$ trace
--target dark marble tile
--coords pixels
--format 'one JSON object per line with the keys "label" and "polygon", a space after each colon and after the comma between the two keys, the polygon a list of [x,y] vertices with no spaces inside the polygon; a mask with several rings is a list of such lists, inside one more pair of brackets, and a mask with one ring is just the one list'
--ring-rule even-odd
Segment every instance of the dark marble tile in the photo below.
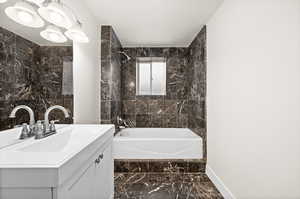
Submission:
{"label": "dark marble tile", "polygon": [[127,161],[122,161],[124,160],[118,161],[120,160],[114,160],[114,171],[117,172],[128,172],[130,171],[129,162]]}
{"label": "dark marble tile", "polygon": [[188,128],[188,114],[178,114],[178,126],[182,128]]}
{"label": "dark marble tile", "polygon": [[136,101],[136,114],[148,114],[149,112],[149,101],[145,99],[140,99],[139,97]]}
{"label": "dark marble tile", "polygon": [[110,120],[111,116],[110,118],[111,114],[110,116],[111,112],[111,101],[101,101],[101,120]]}
{"label": "dark marble tile", "polygon": [[161,114],[152,113],[151,116],[151,122],[150,127],[153,128],[161,128],[163,125],[163,120],[164,116],[165,115]]}
{"label": "dark marble tile", "polygon": [[[122,46],[116,34],[111,26],[102,26],[101,29],[102,36],[101,37],[101,96],[101,100],[111,101],[111,104],[109,108],[111,110],[101,110],[101,114],[105,114],[100,116],[105,123],[110,120],[112,123],[116,124],[117,116],[122,115],[122,97],[124,86],[122,86],[122,61],[123,63],[122,57],[120,53],[122,50]],[[110,112],[110,114],[106,113]]]}
{"label": "dark marble tile", "polygon": [[205,173],[205,170],[206,166],[205,162],[189,162],[188,165],[188,172],[192,173],[197,172]]}
{"label": "dark marble tile", "polygon": [[120,160],[115,160],[115,165],[118,165],[118,170],[115,170],[115,172],[120,172],[118,171],[127,172],[140,172],[161,173],[178,173],[176,174],[185,173],[197,173],[201,172],[204,173],[205,171],[206,161],[204,160],[149,160],[145,159],[141,160],[124,160],[118,159]]}
{"label": "dark marble tile", "polygon": [[102,82],[101,85],[101,100],[107,100],[105,101],[111,100],[110,87],[109,83],[106,83]]}
{"label": "dark marble tile", "polygon": [[129,172],[134,172],[132,173],[141,172],[148,172],[149,170],[149,161],[129,161]]}
{"label": "dark marble tile", "polygon": [[[56,104],[65,106],[73,116],[73,94],[70,94],[66,99],[62,92],[63,80],[63,65],[64,61],[73,61],[73,52],[72,47],[40,46],[0,27],[0,101],[4,101],[4,103],[0,103],[0,130],[4,130],[22,122],[28,122],[28,114],[22,111],[18,112],[17,118],[13,120],[7,118],[12,108],[18,105],[23,104],[30,106],[35,112],[36,119],[43,119],[45,110],[50,106]],[[64,123],[72,123],[72,117],[67,120],[60,118]],[[52,115],[60,117],[59,113],[50,113]]]}
{"label": "dark marble tile", "polygon": [[147,127],[151,127],[151,114],[136,114],[136,127],[143,128]]}
{"label": "dark marble tile", "polygon": [[178,128],[178,115],[177,113],[175,114],[164,114],[163,119],[163,127],[166,128]]}
{"label": "dark marble tile", "polygon": [[136,100],[123,100],[122,113],[126,115],[135,115],[136,111]]}
{"label": "dark marble tile", "polygon": [[[179,198],[192,199],[196,198],[199,199],[221,199],[223,198],[211,181],[208,178],[205,174],[198,175],[200,174],[191,175],[187,174],[179,175],[160,173],[161,174],[153,174],[133,173],[127,174],[119,173],[115,173],[115,194],[114,198],[128,198],[151,199],[149,198],[158,199],[181,199]],[[186,181],[182,181],[183,178]]]}
{"label": "dark marble tile", "polygon": [[166,161],[154,161],[150,163],[149,164],[149,172],[165,172],[165,170],[167,170],[170,166],[170,162]]}
{"label": "dark marble tile", "polygon": [[152,114],[160,114],[164,113],[165,103],[164,104],[164,99],[159,99],[161,100],[148,100],[149,108],[149,112]]}
{"label": "dark marble tile", "polygon": [[150,57],[151,53],[151,49],[149,48],[136,48],[136,57]]}
{"label": "dark marble tile", "polygon": [[176,100],[165,100],[164,105],[164,114],[168,114],[172,115],[172,114],[174,115],[178,113],[178,108],[179,102]]}
{"label": "dark marble tile", "polygon": [[150,51],[150,57],[165,57],[164,48],[151,48]]}

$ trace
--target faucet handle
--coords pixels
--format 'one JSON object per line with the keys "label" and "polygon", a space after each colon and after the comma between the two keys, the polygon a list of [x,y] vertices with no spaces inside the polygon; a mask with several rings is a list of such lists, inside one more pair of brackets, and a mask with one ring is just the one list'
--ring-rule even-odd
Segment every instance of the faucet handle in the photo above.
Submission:
{"label": "faucet handle", "polygon": [[38,120],[40,121],[37,121],[36,125],[35,129],[36,127],[35,132],[35,138],[38,139],[39,139],[43,138],[44,131],[44,127],[42,123],[42,121]]}
{"label": "faucet handle", "polygon": [[29,132],[27,123],[23,123],[22,126],[22,131],[20,137],[20,139],[25,139],[29,137]]}
{"label": "faucet handle", "polygon": [[56,132],[55,123],[60,121],[58,120],[52,120],[51,119],[49,128],[50,132]]}

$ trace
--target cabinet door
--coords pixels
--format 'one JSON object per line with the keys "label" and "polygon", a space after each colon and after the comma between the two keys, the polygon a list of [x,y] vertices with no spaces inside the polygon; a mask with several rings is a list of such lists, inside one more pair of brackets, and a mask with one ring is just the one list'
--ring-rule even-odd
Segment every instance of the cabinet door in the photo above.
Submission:
{"label": "cabinet door", "polygon": [[99,154],[102,159],[100,157],[100,162],[96,164],[95,187],[95,198],[100,199],[111,199],[109,198],[113,196],[114,183],[113,185],[114,177],[113,165],[112,150],[112,145],[109,145],[102,154]]}
{"label": "cabinet door", "polygon": [[87,168],[71,185],[67,187],[67,192],[66,194],[68,199],[94,199],[93,187],[95,172],[95,164],[93,161]]}

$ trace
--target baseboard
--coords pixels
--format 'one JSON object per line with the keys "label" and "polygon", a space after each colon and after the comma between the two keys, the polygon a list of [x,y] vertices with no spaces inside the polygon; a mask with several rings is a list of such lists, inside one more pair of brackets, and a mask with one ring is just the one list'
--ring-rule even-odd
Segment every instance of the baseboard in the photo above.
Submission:
{"label": "baseboard", "polygon": [[236,198],[231,191],[227,188],[223,182],[209,166],[207,164],[206,169],[206,173],[210,180],[212,181],[219,191],[223,196],[226,199],[236,199]]}

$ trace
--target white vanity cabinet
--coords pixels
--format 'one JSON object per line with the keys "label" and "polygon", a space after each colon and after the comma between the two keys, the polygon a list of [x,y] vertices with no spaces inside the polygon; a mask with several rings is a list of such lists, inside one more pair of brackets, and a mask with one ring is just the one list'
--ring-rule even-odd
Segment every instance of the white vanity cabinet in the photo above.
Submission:
{"label": "white vanity cabinet", "polygon": [[112,199],[114,191],[114,169],[112,151],[112,145],[114,130],[114,125],[71,125],[71,127],[65,129],[53,136],[39,141],[34,140],[26,141],[28,143],[17,144],[10,148],[4,150],[0,150],[0,199]]}
{"label": "white vanity cabinet", "polygon": [[112,144],[110,144],[104,149],[98,150],[87,163],[80,172],[76,174],[66,183],[57,189],[54,189],[54,195],[53,199],[109,199],[113,198],[113,167],[112,148]]}

